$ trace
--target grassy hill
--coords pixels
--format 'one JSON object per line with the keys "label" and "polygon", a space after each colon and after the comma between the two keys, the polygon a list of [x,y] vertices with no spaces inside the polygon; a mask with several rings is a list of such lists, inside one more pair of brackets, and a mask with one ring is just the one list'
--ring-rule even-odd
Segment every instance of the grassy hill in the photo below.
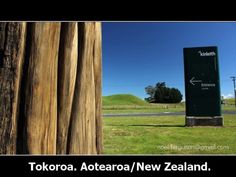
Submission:
{"label": "grassy hill", "polygon": [[146,106],[150,104],[145,101],[133,95],[129,94],[114,94],[116,95],[104,96],[103,97],[103,106],[118,105],[131,105]]}
{"label": "grassy hill", "polygon": [[225,99],[225,103],[230,105],[234,105],[235,103],[235,102],[234,98],[229,98],[231,99]]}
{"label": "grassy hill", "polygon": [[[172,112],[185,111],[185,103],[157,103],[159,104],[148,103],[145,101],[131,94],[115,94],[117,95],[103,96],[102,101],[103,101],[102,110],[103,108],[103,113],[107,114],[126,113],[147,113],[168,112]],[[235,110],[234,103],[234,99],[226,99],[224,105],[222,105],[222,110]]]}

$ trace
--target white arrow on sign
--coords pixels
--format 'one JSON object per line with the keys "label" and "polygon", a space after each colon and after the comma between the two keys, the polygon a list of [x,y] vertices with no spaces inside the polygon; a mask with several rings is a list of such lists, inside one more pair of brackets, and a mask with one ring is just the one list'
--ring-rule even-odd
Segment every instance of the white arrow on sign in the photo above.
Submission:
{"label": "white arrow on sign", "polygon": [[192,77],[190,81],[191,84],[194,85],[196,85],[194,83],[198,82],[202,82],[202,80],[195,80],[194,81],[195,77]]}

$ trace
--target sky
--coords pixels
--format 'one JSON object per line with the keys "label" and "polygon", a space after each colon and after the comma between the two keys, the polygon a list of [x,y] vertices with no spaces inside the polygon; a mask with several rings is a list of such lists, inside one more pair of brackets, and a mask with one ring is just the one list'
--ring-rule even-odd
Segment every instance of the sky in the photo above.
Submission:
{"label": "sky", "polygon": [[221,94],[226,97],[232,97],[234,92],[232,79],[229,76],[236,76],[236,22],[103,22],[102,25],[103,75],[102,92],[103,96],[115,94],[132,94],[143,99],[148,96],[145,92],[145,87],[149,85],[154,85],[158,82],[165,82],[166,86],[178,88],[185,97],[184,78],[183,53],[183,47],[194,47],[217,46],[218,50]]}

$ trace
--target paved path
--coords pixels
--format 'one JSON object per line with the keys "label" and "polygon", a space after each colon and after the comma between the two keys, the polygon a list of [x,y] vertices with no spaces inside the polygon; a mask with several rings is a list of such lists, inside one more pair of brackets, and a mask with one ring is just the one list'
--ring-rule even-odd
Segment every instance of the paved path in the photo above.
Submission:
{"label": "paved path", "polygon": [[[152,113],[130,113],[114,114],[103,114],[103,117],[120,117],[133,116],[137,117],[138,116],[162,116],[173,115],[171,116],[176,115],[185,115],[185,112],[183,111],[181,112],[168,112]],[[222,111],[223,114],[236,114],[236,110],[234,111]]]}

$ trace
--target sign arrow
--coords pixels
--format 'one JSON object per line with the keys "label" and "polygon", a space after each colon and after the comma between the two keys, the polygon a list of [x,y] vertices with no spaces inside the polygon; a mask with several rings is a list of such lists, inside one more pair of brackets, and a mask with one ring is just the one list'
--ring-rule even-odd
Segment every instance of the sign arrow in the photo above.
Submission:
{"label": "sign arrow", "polygon": [[191,84],[194,85],[196,85],[194,83],[198,82],[202,82],[202,80],[195,80],[194,81],[195,77],[192,77],[190,81]]}

